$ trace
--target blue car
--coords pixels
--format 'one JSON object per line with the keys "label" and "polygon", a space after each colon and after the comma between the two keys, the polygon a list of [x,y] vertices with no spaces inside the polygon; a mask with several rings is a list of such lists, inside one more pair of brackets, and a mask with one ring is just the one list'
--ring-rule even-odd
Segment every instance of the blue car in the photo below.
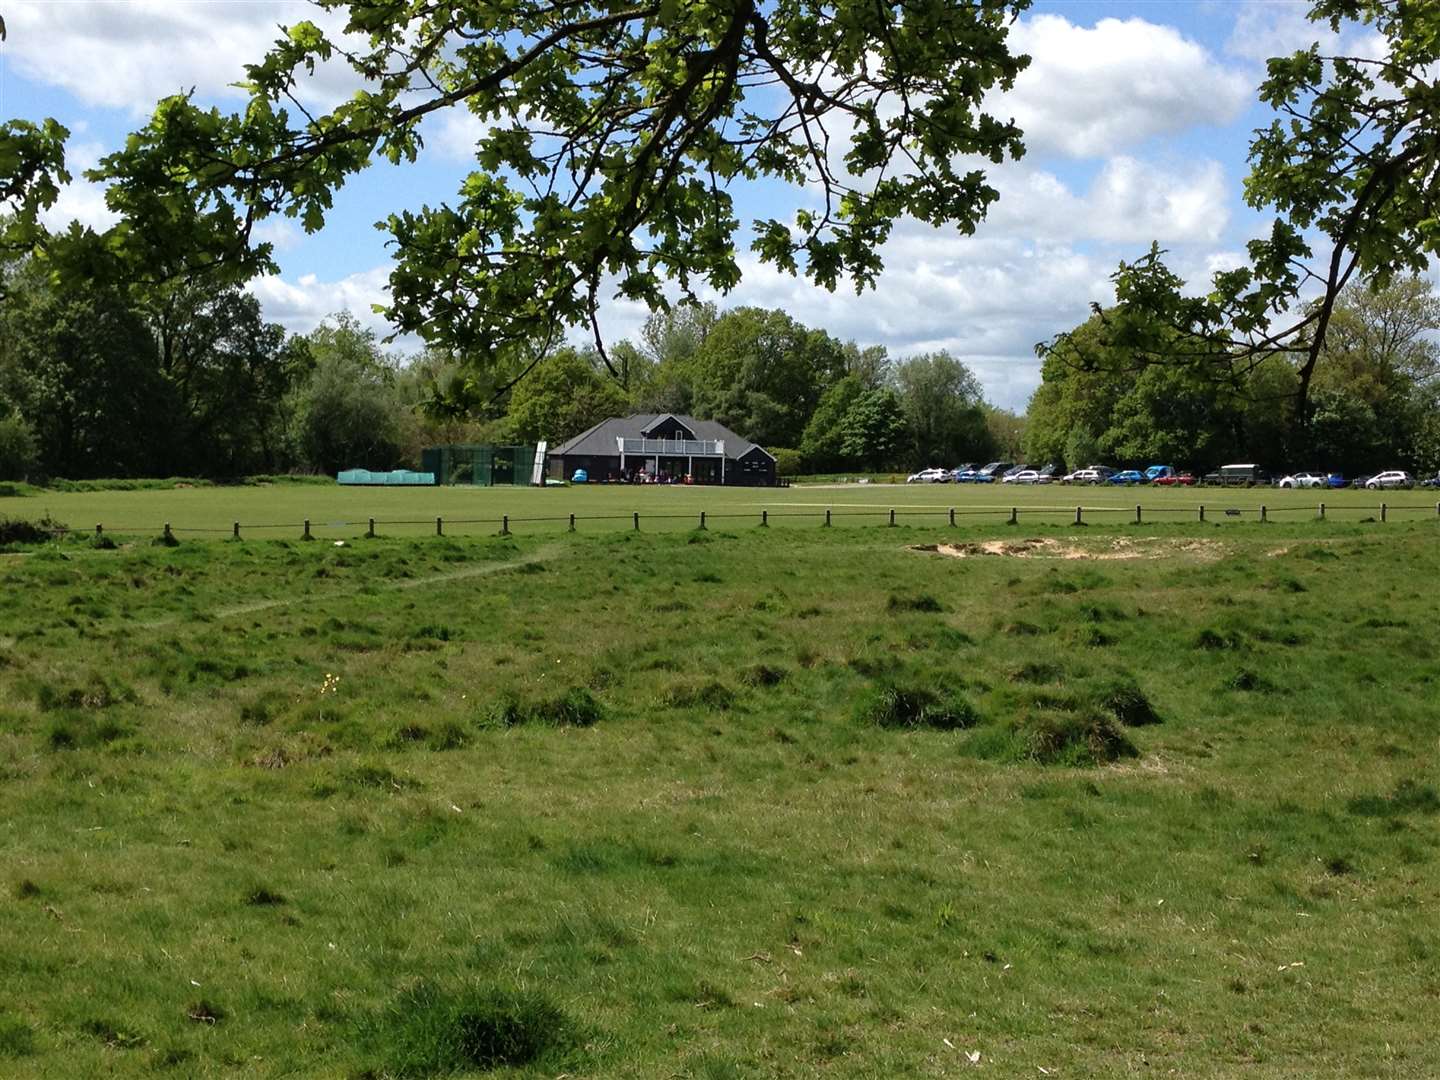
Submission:
{"label": "blue car", "polygon": [[1125,470],[1114,474],[1108,479],[1108,483],[1116,485],[1135,485],[1145,483],[1146,479],[1143,473],[1136,470]]}
{"label": "blue car", "polygon": [[1328,473],[1325,479],[1325,483],[1328,488],[1337,489],[1341,489],[1347,486],[1344,476],[1339,473]]}
{"label": "blue car", "polygon": [[959,470],[954,474],[954,482],[959,483],[963,483],[974,482],[978,474],[976,469],[971,468]]}

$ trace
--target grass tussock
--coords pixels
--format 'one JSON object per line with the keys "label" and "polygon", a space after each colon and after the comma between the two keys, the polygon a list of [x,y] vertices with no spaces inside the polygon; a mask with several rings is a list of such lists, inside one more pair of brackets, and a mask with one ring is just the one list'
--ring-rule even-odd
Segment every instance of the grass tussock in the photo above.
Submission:
{"label": "grass tussock", "polygon": [[714,679],[699,681],[684,681],[671,684],[662,692],[660,700],[662,705],[668,708],[682,709],[699,708],[715,711],[726,711],[735,704],[735,692],[728,685]]}
{"label": "grass tussock", "polygon": [[442,1076],[507,1068],[536,1068],[558,1061],[574,1041],[574,1026],[564,1011],[547,995],[539,991],[473,987],[450,992],[429,981],[403,991],[385,1011],[359,1022],[359,1040],[372,1060],[373,1075],[406,1078]]}
{"label": "grass tussock", "polygon": [[927,593],[919,593],[910,595],[891,594],[887,600],[886,609],[891,613],[941,613],[946,609],[937,598]]}
{"label": "grass tussock", "polygon": [[1099,707],[1127,728],[1158,724],[1163,721],[1154,708],[1148,697],[1135,681],[1127,678],[1114,680],[1100,692],[1098,701]]}
{"label": "grass tussock", "polygon": [[1357,816],[1377,818],[1396,818],[1412,814],[1429,815],[1440,813],[1440,794],[1434,787],[1421,784],[1411,778],[1399,782],[1389,795],[1372,794],[1354,797],[1347,804],[1348,811]]}
{"label": "grass tussock", "polygon": [[948,692],[943,695],[922,687],[887,684],[873,688],[857,705],[857,717],[861,722],[888,729],[906,729],[961,730],[976,726],[983,719],[972,703],[960,693]]}
{"label": "grass tussock", "polygon": [[556,727],[589,727],[599,723],[605,715],[603,706],[590,690],[583,686],[574,686],[554,697],[526,700],[513,693],[502,696],[490,710],[489,719],[496,726],[507,728],[529,725]]}

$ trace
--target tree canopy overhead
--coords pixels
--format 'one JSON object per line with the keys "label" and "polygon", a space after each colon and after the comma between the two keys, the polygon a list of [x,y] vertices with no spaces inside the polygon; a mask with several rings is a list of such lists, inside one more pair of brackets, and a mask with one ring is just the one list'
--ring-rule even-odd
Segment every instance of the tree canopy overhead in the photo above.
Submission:
{"label": "tree canopy overhead", "polygon": [[[475,165],[450,203],[395,213],[384,223],[396,255],[389,315],[396,328],[478,356],[591,321],[604,291],[663,309],[665,281],[726,291],[739,279],[733,185],[765,178],[816,192],[817,207],[753,223],[754,249],[762,260],[832,288],[843,278],[870,285],[882,268],[877,250],[899,215],[973,231],[996,196],[982,171],[961,163],[1020,155],[1020,129],[982,111],[987,91],[1009,88],[1028,60],[1007,50],[1007,27],[1029,0],[503,0],[316,0],[318,7],[345,18],[344,34],[328,34],[314,22],[297,23],[248,72],[246,106],[229,115],[179,95],[160,102],[151,121],[94,172],[129,225],[116,241],[153,245],[168,236],[196,255],[257,271],[270,268],[270,249],[250,240],[254,226],[271,215],[292,215],[309,230],[321,228],[340,186],[375,160],[412,161],[422,148],[422,122],[443,110],[468,110],[476,120]],[[360,88],[328,112],[306,108],[305,80],[321,64],[350,67]]]}

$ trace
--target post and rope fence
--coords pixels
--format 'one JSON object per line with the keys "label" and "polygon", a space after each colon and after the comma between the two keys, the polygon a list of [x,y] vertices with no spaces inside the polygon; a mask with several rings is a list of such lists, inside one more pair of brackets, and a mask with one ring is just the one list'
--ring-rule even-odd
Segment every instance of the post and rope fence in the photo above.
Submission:
{"label": "post and rope fence", "polygon": [[[1148,506],[1140,502],[1130,507],[1076,505],[1072,510],[1057,505],[958,507],[858,507],[841,509],[781,510],[759,507],[759,528],[770,528],[774,518],[816,519],[823,528],[832,528],[837,517],[881,519],[887,528],[898,528],[902,515],[908,522],[941,519],[947,527],[957,527],[961,516],[1017,527],[1023,519],[1053,525],[1067,518],[1079,528],[1112,515],[1121,523],[1133,512],[1133,525],[1140,526],[1194,513],[1191,521],[1210,522],[1214,505]],[[487,525],[501,536],[514,536],[516,524],[555,525],[574,533],[582,521],[602,523],[628,519],[631,530],[641,531],[641,510],[623,514],[611,514],[514,517],[506,513],[492,518],[453,518],[448,523],[443,516],[423,520],[366,518],[358,521],[316,521],[307,517],[299,523],[301,541],[315,541],[318,529],[362,529],[365,539],[379,539],[381,525],[413,529],[433,521],[435,537],[453,535],[456,527]],[[1272,524],[1272,516],[1306,514],[1315,522],[1390,523],[1392,515],[1419,514],[1440,521],[1440,503],[1347,505],[1321,501],[1317,504],[1276,506],[1266,503],[1221,507],[1225,519],[1247,519],[1260,524]],[[160,541],[170,546],[179,543],[178,534],[217,534],[238,541],[273,531],[295,529],[295,525],[233,521],[227,527],[162,525]],[[693,529],[708,530],[713,519],[754,518],[750,512],[702,510],[679,513],[648,513],[644,516],[663,523],[688,519]],[[110,546],[116,537],[140,535],[147,530],[97,522],[92,529],[96,546]],[[70,532],[61,526],[55,535]],[[1367,511],[1376,516],[1359,517]]]}

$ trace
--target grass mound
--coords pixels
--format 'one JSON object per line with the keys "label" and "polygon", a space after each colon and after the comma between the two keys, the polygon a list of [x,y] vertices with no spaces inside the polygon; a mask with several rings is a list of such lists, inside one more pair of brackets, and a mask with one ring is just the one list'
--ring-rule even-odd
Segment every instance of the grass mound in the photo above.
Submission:
{"label": "grass mound", "polygon": [[959,693],[948,693],[942,696],[927,689],[887,684],[876,688],[860,702],[857,712],[861,721],[885,728],[955,730],[971,728],[979,724],[982,718],[971,702]]}
{"label": "grass mound", "polygon": [[717,680],[711,679],[700,683],[684,682],[673,684],[662,693],[661,702],[664,706],[672,708],[703,708],[720,711],[730,708],[734,704],[735,694],[731,688]]}
{"label": "grass mound", "polygon": [[604,715],[603,706],[586,687],[576,686],[553,698],[527,702],[514,695],[504,695],[492,709],[490,718],[496,725],[507,727],[534,724],[556,727],[588,727],[600,722]]}
{"label": "grass mound", "polygon": [[1347,805],[1349,812],[1358,816],[1392,818],[1414,813],[1430,815],[1440,813],[1440,795],[1435,788],[1407,779],[1398,783],[1390,795],[1366,795],[1352,798]]}
{"label": "grass mound", "polygon": [[543,1064],[572,1044],[572,1025],[564,1012],[546,994],[477,987],[451,993],[431,983],[423,983],[402,993],[386,1011],[362,1024],[361,1038],[376,1060],[375,1076],[425,1077],[504,1068],[521,1068]]}
{"label": "grass mound", "polygon": [[1162,722],[1145,693],[1133,680],[1121,679],[1113,682],[1101,692],[1099,699],[1099,706],[1123,725],[1129,727],[1147,726]]}
{"label": "grass mound", "polygon": [[939,613],[945,610],[940,601],[930,594],[919,594],[907,596],[895,594],[890,594],[887,603],[887,610],[892,613],[916,612],[921,613]]}

